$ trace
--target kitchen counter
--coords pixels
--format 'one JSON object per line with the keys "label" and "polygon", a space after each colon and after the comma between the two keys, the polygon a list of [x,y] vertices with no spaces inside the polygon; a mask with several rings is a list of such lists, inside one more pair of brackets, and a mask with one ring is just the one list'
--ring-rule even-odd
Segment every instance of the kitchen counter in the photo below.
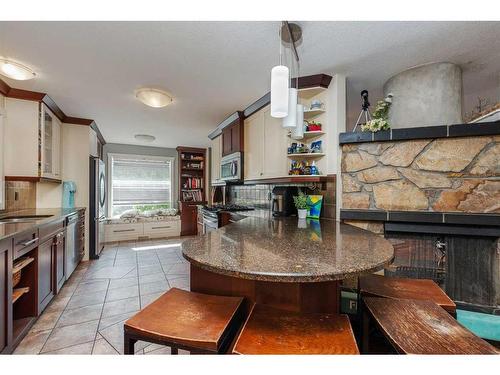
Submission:
{"label": "kitchen counter", "polygon": [[249,216],[253,211],[237,213],[247,217],[211,232],[182,242],[183,256],[194,266],[213,273],[244,279],[272,282],[305,283],[341,280],[348,277],[379,270],[392,261],[394,254],[393,247],[387,240],[370,232],[332,220],[324,219],[320,221],[308,220],[299,224],[296,217],[272,219]]}
{"label": "kitchen counter", "polygon": [[30,220],[25,222],[9,223],[0,223],[0,241],[21,233],[25,231],[30,230],[34,227],[40,226],[73,214],[85,208],[75,207],[77,208],[51,208],[27,209],[11,211],[5,211],[0,214],[0,219],[8,217],[43,216],[48,216],[50,217],[45,217],[35,220]]}

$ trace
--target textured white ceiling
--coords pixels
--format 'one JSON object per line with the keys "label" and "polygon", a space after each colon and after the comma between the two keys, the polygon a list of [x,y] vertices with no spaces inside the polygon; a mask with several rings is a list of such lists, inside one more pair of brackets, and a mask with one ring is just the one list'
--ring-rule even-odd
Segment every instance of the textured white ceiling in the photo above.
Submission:
{"label": "textured white ceiling", "polygon": [[[95,119],[107,142],[137,144],[133,134],[153,134],[157,139],[151,146],[174,147],[178,145],[199,146],[208,144],[207,134],[229,114],[246,106],[269,90],[269,69],[278,62],[278,22],[0,22],[0,56],[16,59],[34,68],[38,75],[35,80],[23,82],[6,81],[16,87],[48,93],[68,115]],[[303,40],[299,48],[301,63],[301,75],[339,72],[348,76],[350,122],[354,112],[358,112],[359,91],[367,87],[373,97],[381,94],[381,86],[393,74],[410,67],[433,61],[452,61],[464,66],[464,85],[470,95],[487,90],[495,92],[500,66],[500,22],[299,22],[303,28]],[[175,99],[173,104],[161,109],[146,107],[134,98],[134,89],[148,85],[160,87],[172,93]]]}

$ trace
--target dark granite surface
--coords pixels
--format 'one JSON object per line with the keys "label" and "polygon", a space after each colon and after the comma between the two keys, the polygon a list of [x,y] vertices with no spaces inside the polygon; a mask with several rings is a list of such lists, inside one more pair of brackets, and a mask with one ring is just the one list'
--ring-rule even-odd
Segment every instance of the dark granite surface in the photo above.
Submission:
{"label": "dark granite surface", "polygon": [[12,211],[5,211],[0,214],[0,221],[5,218],[29,216],[50,216],[48,217],[44,217],[37,220],[32,220],[24,222],[8,223],[0,223],[0,240],[3,240],[29,230],[35,227],[40,226],[70,215],[84,209],[85,208],[54,208],[32,209],[27,209]]}
{"label": "dark granite surface", "polygon": [[323,219],[319,221],[308,220],[300,225],[296,217],[269,219],[249,216],[241,220],[203,235],[186,240],[181,244],[184,257],[197,267],[213,272],[240,278],[265,281],[284,282],[315,282],[337,280],[367,272],[372,272],[380,269],[392,261],[394,254],[393,246],[386,240],[372,233],[349,225],[339,223],[333,220]]}

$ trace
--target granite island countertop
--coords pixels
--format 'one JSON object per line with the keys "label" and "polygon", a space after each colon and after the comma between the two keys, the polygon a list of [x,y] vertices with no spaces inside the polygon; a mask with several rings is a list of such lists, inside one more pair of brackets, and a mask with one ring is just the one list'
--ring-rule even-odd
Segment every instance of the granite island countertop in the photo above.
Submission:
{"label": "granite island countertop", "polygon": [[327,219],[311,220],[299,223],[296,217],[270,219],[249,216],[243,219],[203,235],[191,238],[181,244],[183,255],[193,265],[212,272],[244,279],[280,282],[316,282],[337,280],[379,270],[392,261],[394,256],[393,246],[385,239],[368,231]]}
{"label": "granite island countertop", "polygon": [[43,225],[70,215],[86,208],[78,207],[74,208],[36,208],[17,210],[0,212],[0,221],[4,218],[32,216],[45,216],[35,220],[31,220],[23,222],[3,223],[0,222],[0,240],[3,240],[29,230],[35,227]]}

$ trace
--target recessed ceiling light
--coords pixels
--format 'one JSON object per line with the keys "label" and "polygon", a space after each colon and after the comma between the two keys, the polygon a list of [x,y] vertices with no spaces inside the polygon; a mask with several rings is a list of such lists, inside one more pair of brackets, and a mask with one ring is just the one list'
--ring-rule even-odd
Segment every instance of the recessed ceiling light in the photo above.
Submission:
{"label": "recessed ceiling light", "polygon": [[137,90],[136,89],[135,94],[136,98],[146,105],[157,108],[164,107],[170,104],[173,100],[169,93],[159,89],[151,88],[141,88]]}
{"label": "recessed ceiling light", "polygon": [[14,61],[5,59],[0,59],[0,74],[15,80],[28,80],[33,78],[36,76],[35,72],[28,67],[24,65]]}
{"label": "recessed ceiling light", "polygon": [[145,134],[137,134],[134,136],[136,140],[146,142],[153,142],[156,138],[154,136]]}

